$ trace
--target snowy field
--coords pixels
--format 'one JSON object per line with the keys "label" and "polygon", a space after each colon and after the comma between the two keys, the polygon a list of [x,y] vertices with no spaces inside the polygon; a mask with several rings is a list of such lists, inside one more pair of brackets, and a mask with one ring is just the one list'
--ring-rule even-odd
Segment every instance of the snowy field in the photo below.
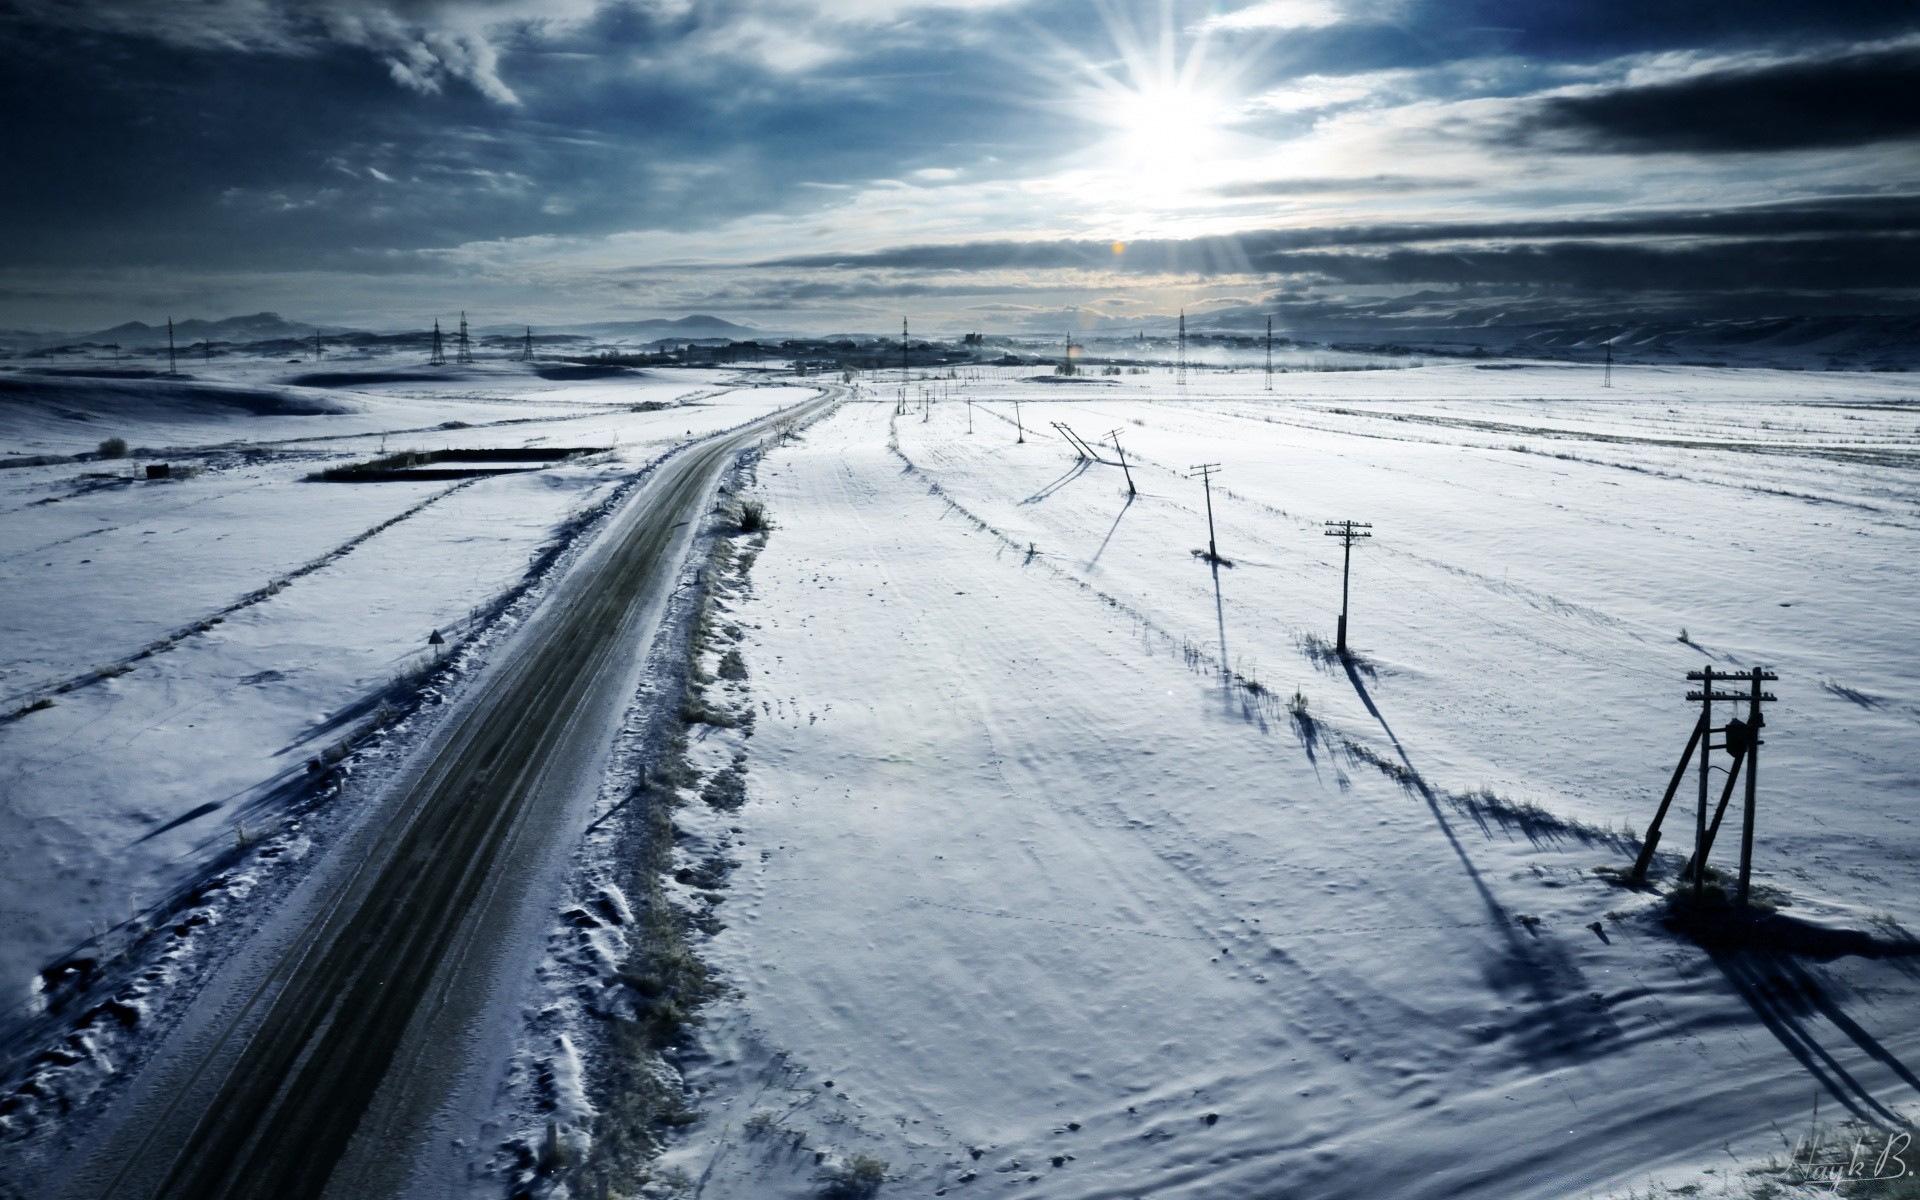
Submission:
{"label": "snowy field", "polygon": [[[1900,376],[1667,368],[1597,369],[1451,366],[1330,374],[1194,374],[1057,381],[1012,371],[910,385],[904,414],[884,378],[759,469],[775,529],[739,621],[759,731],[706,753],[709,767],[745,745],[749,799],[739,811],[684,818],[735,864],[711,956],[737,993],[713,1007],[688,1070],[707,1113],[668,1157],[709,1196],[811,1195],[820,1166],[873,1155],[901,1194],[1202,1197],[1619,1195],[1656,1177],[1720,1192],[1820,1113],[1887,1121],[1920,1115],[1920,979],[1907,930],[1920,928],[1920,673],[1913,565],[1920,554],[1920,388]],[[1876,956],[1705,951],[1657,922],[1658,894],[1613,887],[1592,868],[1628,864],[1695,720],[1684,673],[1705,666],[1777,670],[1761,776],[1755,879],[1805,922],[1871,934]],[[1353,560],[1352,666],[1329,653],[1340,596],[1340,543],[1321,534],[1333,518],[1372,522]],[[1117,429],[1138,495],[1115,466],[1079,462],[1053,421],[1097,442]],[[1190,465],[1222,463],[1212,501],[1224,569],[1207,566],[1205,500]],[[1691,810],[1675,810],[1666,850],[1688,845]]]}
{"label": "snowy field", "polygon": [[[885,1194],[1252,1197],[1609,1196],[1659,1179],[1720,1195],[1820,1112],[1888,1123],[1920,1115],[1920,833],[1920,663],[1912,569],[1920,520],[1920,388],[1902,376],[1638,367],[1614,371],[1506,362],[1360,371],[1193,373],[1054,378],[1002,368],[899,386],[883,375],[756,468],[774,528],[745,583],[715,608],[748,673],[715,684],[757,722],[687,727],[705,789],[744,769],[744,806],[677,808],[680,901],[718,914],[696,944],[728,988],[675,1058],[698,1111],[661,1163],[713,1198],[819,1195],[821,1173],[865,1155],[887,1163]],[[462,665],[443,685],[457,691],[515,628],[511,597],[561,575],[579,521],[673,449],[818,394],[729,371],[608,374],[503,363],[441,372],[363,365],[220,365],[189,381],[0,373],[0,845],[0,1020],[23,1029],[62,983],[39,972],[69,955],[110,958],[137,915],[261,838],[207,919],[267,930],[274,916],[246,896],[277,863],[330,848],[276,815],[440,653]],[[1661,925],[1659,893],[1615,887],[1593,869],[1627,865],[1692,726],[1688,670],[1773,669],[1755,878],[1795,918],[1862,936],[1867,953],[1807,956],[1699,947]],[[592,1124],[592,1027],[548,1002],[597,992],[547,961],[528,993],[529,1044],[496,1048],[549,1078],[454,1120],[418,1195],[498,1195],[501,1137]],[[476,479],[330,485],[307,474],[403,449],[597,447],[537,472]],[[1351,660],[1331,652],[1341,573],[1331,519],[1371,522],[1353,557]],[[405,714],[371,734],[349,806],[406,757],[417,730]],[[70,1041],[102,1081],[139,1054],[138,1033]],[[1221,464],[1210,499],[1223,567],[1210,568],[1199,463]],[[1057,422],[1131,467],[1082,461]],[[617,970],[612,929],[595,929],[593,973]],[[1662,849],[1685,852],[1691,812],[1681,805]],[[559,947],[581,931],[535,913]],[[128,442],[127,459],[92,457],[107,436]],[[582,844],[580,863],[634,849]]]}
{"label": "snowy field", "polygon": [[[43,1002],[38,972],[69,954],[97,957],[117,946],[125,924],[238,843],[275,831],[276,807],[307,782],[309,763],[368,723],[399,681],[432,660],[428,637],[441,630],[449,655],[483,632],[474,621],[548,559],[567,524],[674,447],[813,395],[814,388],[736,386],[735,374],[693,371],[566,379],[567,371],[507,364],[448,370],[443,380],[366,365],[315,383],[304,368],[215,363],[205,376],[180,383],[0,373],[0,452],[67,457],[116,435],[132,448],[127,460],[60,461],[0,470],[0,711],[10,716],[38,700],[52,703],[0,723],[0,1023],[29,1018]],[[345,484],[310,482],[307,473],[403,449],[605,447],[606,451],[536,471],[474,480]],[[157,460],[196,469],[182,477],[147,482],[143,465]]]}

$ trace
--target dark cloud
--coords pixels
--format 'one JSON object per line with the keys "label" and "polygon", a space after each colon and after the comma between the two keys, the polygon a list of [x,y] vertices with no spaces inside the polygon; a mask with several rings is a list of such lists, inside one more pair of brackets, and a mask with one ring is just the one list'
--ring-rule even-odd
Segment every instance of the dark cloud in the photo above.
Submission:
{"label": "dark cloud", "polygon": [[1743,153],[1852,146],[1920,138],[1920,47],[1904,46],[1696,75],[1663,83],[1618,88],[1588,95],[1548,97],[1524,124],[1524,136],[1567,134],[1579,148],[1611,152]]}
{"label": "dark cloud", "polygon": [[1110,241],[983,241],[944,245],[908,246],[866,253],[792,256],[759,265],[786,268],[877,268],[903,270],[1000,271],[1065,269],[1110,270],[1156,274],[1223,274],[1272,272],[1297,261],[1298,252],[1339,247],[1404,247],[1411,244],[1564,241],[1570,239],[1742,239],[1787,245],[1793,239],[1841,236],[1890,239],[1920,233],[1920,194],[1794,201],[1719,210],[1661,210],[1579,218],[1445,223],[1398,223],[1247,232],[1232,236],[1132,242],[1118,252]]}

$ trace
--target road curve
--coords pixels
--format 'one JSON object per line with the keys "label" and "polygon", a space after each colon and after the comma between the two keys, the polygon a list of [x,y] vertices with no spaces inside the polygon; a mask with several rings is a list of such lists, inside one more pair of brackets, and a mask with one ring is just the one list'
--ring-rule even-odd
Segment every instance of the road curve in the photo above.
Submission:
{"label": "road curve", "polygon": [[105,1200],[305,1200],[322,1196],[343,1157],[368,1158],[363,1122],[385,1126],[374,1164],[354,1162],[352,1192],[363,1197],[402,1186],[408,1145],[438,1090],[410,1076],[452,1058],[443,1043],[462,1038],[461,1006],[448,998],[486,984],[488,921],[520,846],[557,825],[542,809],[570,802],[581,784],[579,762],[599,762],[604,740],[626,699],[648,623],[681,568],[688,520],[697,520],[726,465],[752,440],[833,401],[825,396],[685,449],[662,464],[524,628],[509,651],[441,727],[382,803],[384,819],[341,848],[355,856],[237,996],[213,998],[219,1016],[186,1033],[184,1049],[155,1062],[161,1080],[58,1191]]}

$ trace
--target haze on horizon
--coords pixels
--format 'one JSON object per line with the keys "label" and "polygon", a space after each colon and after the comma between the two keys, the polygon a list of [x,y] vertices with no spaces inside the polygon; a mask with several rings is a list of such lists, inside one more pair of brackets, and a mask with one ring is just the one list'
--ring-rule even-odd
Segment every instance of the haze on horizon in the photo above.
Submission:
{"label": "haze on horizon", "polygon": [[1274,315],[1283,330],[1390,320],[1701,318],[1919,312],[1914,232],[1920,225],[1920,21],[1902,0],[1715,2],[1699,0],[1242,0],[1209,4],[1012,0],[559,0],[229,0],[164,8],[135,0],[0,0],[7,241],[0,267],[0,327],[60,330],[271,309],[326,324],[409,325],[459,306],[483,321],[573,322],[704,313],[773,329],[888,330],[904,310],[925,328],[1152,329],[1175,311]]}

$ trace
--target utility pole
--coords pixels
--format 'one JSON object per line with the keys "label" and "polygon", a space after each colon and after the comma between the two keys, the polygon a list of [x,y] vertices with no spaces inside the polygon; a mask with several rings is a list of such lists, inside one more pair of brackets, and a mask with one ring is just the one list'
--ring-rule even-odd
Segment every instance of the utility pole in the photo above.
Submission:
{"label": "utility pole", "polygon": [[1020,403],[1017,398],[1013,402],[1016,414],[1016,425],[1018,434],[1017,439],[1017,444],[1024,444],[1024,429],[1020,412]]}
{"label": "utility pole", "polygon": [[1073,349],[1072,335],[1070,333],[1066,336],[1062,364],[1062,375],[1071,376],[1075,374],[1075,370],[1072,359]]}
{"label": "utility pole", "polygon": [[1136,490],[1130,474],[1130,469],[1126,462],[1119,438],[1120,430],[1117,428],[1109,433],[1108,437],[1115,449],[1127,481],[1130,496],[1136,495]]}
{"label": "utility pole", "polygon": [[[1682,869],[1679,880],[1691,877],[1694,900],[1704,897],[1708,859],[1743,768],[1746,772],[1740,870],[1736,904],[1743,910],[1748,906],[1757,791],[1757,751],[1762,742],[1758,734],[1766,724],[1761,706],[1776,699],[1762,688],[1763,682],[1777,680],[1777,675],[1760,667],[1744,671],[1716,671],[1710,666],[1686,675],[1687,680],[1701,685],[1685,697],[1701,704],[1700,714],[1652,821],[1628,880],[1635,885],[1643,884],[1660,838],[1662,825],[1697,748],[1700,754],[1700,783],[1693,855]],[[1732,758],[1720,799],[1710,821],[1705,814],[1713,750],[1725,750]],[[1748,704],[1746,719],[1733,718],[1723,727],[1713,727],[1712,704],[1717,701]],[[1715,684],[1748,683],[1747,690],[1721,690]],[[1714,733],[1722,734],[1722,744],[1716,747],[1711,740]]]}
{"label": "utility pole", "polygon": [[527,326],[520,361],[529,362],[534,362],[533,345],[530,326]]}
{"label": "utility pole", "polygon": [[1211,476],[1221,468],[1217,462],[1190,466],[1188,478],[1197,476],[1202,478],[1205,491],[1209,536],[1207,558],[1212,563],[1217,564],[1222,561],[1217,554],[1213,516],[1211,507],[1210,488]]}
{"label": "utility pole", "polygon": [[1348,607],[1351,549],[1355,540],[1371,537],[1371,523],[1361,523],[1348,520],[1325,522],[1324,535],[1343,539],[1343,551],[1342,607],[1337,626],[1337,652],[1344,657],[1347,653]]}
{"label": "utility pole", "polygon": [[444,353],[443,336],[437,318],[434,322],[430,356],[428,366],[443,366],[447,363]]}
{"label": "utility pole", "polygon": [[968,427],[967,431],[969,435],[973,433],[973,403],[970,394],[966,398],[968,421]]}
{"label": "utility pole", "polygon": [[1613,387],[1611,379],[1613,362],[1612,347],[1612,341],[1608,340],[1605,344],[1606,357],[1603,379],[1603,387],[1608,388]]}
{"label": "utility pole", "polygon": [[905,407],[909,372],[909,330],[907,317],[903,316],[902,323],[902,351],[900,397],[899,405],[903,412]]}
{"label": "utility pole", "polygon": [[211,344],[210,337],[203,338],[202,348],[203,350],[203,362],[210,363],[211,359]]}
{"label": "utility pole", "polygon": [[320,332],[316,329],[314,336],[314,359],[316,363],[320,361],[323,355],[323,346]]}
{"label": "utility pole", "polygon": [[1183,388],[1187,385],[1187,339],[1184,309],[1179,314],[1177,341],[1177,386]]}
{"label": "utility pole", "polygon": [[1764,724],[1761,708],[1763,702],[1773,698],[1762,691],[1762,678],[1776,678],[1755,667],[1750,673],[1749,715],[1746,731],[1746,777],[1744,794],[1742,838],[1736,900],[1738,907],[1743,910],[1748,908],[1757,792],[1757,753],[1762,741],[1758,735]]}
{"label": "utility pole", "polygon": [[1269,392],[1273,391],[1273,363],[1272,358],[1273,344],[1272,319],[1269,315],[1266,320],[1265,361],[1265,383],[1264,390]]}
{"label": "utility pole", "polygon": [[173,321],[169,315],[168,322],[169,375],[178,375],[175,345]]}
{"label": "utility pole", "polygon": [[467,320],[462,310],[457,345],[456,362],[460,364],[472,364],[474,360],[472,355]]}

